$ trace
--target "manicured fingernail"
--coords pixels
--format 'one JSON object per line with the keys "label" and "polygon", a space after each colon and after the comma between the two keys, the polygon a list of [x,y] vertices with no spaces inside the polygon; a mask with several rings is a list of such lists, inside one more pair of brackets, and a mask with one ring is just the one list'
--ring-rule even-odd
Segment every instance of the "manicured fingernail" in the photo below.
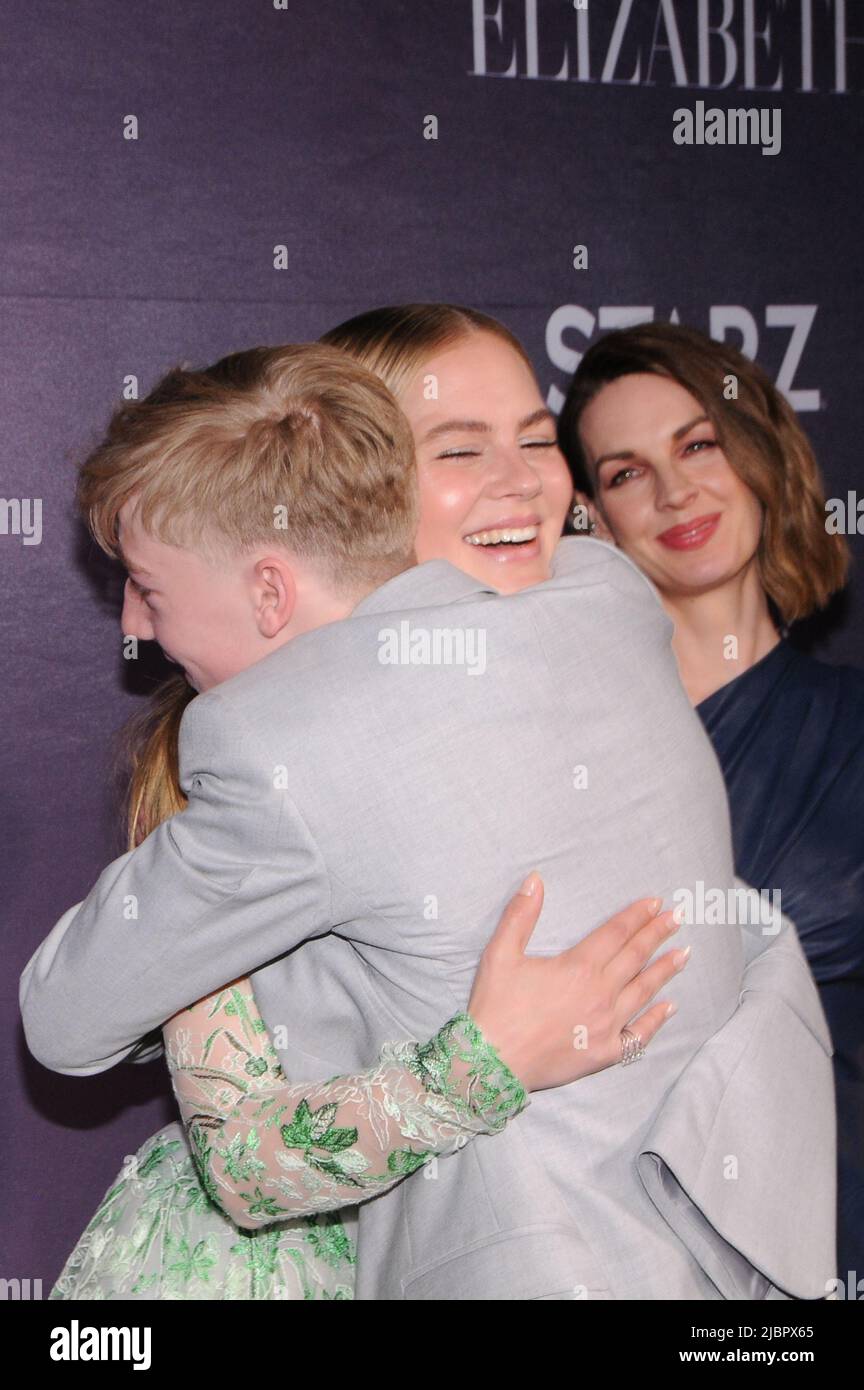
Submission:
{"label": "manicured fingernail", "polygon": [[673,910],[673,918],[679,925],[684,922],[686,915],[686,905],[683,903],[679,903]]}
{"label": "manicured fingernail", "polygon": [[519,889],[519,893],[526,896],[533,896],[536,890],[538,882],[538,877],[535,871],[532,871],[526,878]]}
{"label": "manicured fingernail", "polygon": [[678,1006],[676,1003],[672,1002],[666,1007],[665,1015],[667,1018],[670,1017],[677,1012]]}
{"label": "manicured fingernail", "polygon": [[680,969],[686,964],[691,954],[692,946],[689,945],[680,952],[679,951],[678,966]]}
{"label": "manicured fingernail", "polygon": [[652,916],[654,916],[658,914],[662,905],[662,898],[654,898],[649,905],[649,910]]}

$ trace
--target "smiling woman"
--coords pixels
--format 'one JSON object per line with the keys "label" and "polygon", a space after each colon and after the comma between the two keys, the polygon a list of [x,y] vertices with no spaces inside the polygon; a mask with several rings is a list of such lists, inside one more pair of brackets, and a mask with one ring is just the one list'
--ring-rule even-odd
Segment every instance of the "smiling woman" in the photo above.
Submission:
{"label": "smiling woman", "polygon": [[420,488],[420,516],[415,545],[418,561],[441,557],[503,592],[546,580],[571,499],[572,485],[565,460],[557,445],[555,417],[545,404],[528,358],[520,342],[498,320],[462,306],[423,303],[373,309],[328,332],[321,340],[342,349],[382,376],[408,417],[414,435]]}
{"label": "smiling woman", "polygon": [[762,508],[756,495],[733,468],[719,440],[719,432],[693,395],[677,381],[647,373],[628,375],[609,384],[588,403],[581,416],[580,435],[590,458],[602,536],[610,533],[661,590],[672,595],[689,593],[693,586],[710,584],[727,572],[744,569],[757,553],[762,529]]}
{"label": "smiling woman", "polygon": [[[608,334],[586,352],[572,381],[559,421],[559,438],[571,468],[575,485],[605,538],[612,538],[641,565],[662,591],[676,587],[676,575],[687,588],[687,572],[669,568],[670,559],[658,537],[676,525],[692,528],[714,512],[734,514],[736,523],[748,522],[748,545],[758,518],[749,566],[773,608],[788,624],[823,606],[846,581],[849,551],[842,539],[825,533],[824,486],[813,453],[791,407],[758,365],[730,346],[681,325],[650,323]],[[718,546],[728,541],[722,520],[714,540]]]}

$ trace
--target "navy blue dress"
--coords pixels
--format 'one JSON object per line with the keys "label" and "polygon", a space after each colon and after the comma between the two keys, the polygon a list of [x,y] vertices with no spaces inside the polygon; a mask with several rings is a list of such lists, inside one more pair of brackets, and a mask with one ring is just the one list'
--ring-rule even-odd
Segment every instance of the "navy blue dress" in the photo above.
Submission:
{"label": "navy blue dress", "polygon": [[794,921],[818,986],[833,1042],[838,1125],[838,1271],[845,1284],[849,1270],[864,1278],[864,670],[823,663],[797,652],[784,637],[764,658],[696,706],[722,767],[729,796],[737,874],[756,888],[780,890],[780,909]]}

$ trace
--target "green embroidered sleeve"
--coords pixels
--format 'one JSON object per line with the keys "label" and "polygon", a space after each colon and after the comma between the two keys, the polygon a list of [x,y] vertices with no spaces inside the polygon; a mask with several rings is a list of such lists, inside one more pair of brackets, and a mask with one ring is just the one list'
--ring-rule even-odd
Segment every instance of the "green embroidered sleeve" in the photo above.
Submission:
{"label": "green embroidered sleeve", "polygon": [[256,1005],[250,980],[243,979],[176,1015],[164,1028],[166,1058],[183,1122],[204,1188],[238,1226],[254,1229],[293,1216],[323,1212],[363,1200],[390,1187],[432,1159],[459,1149],[474,1135],[496,1133],[530,1101],[525,1090],[466,1012],[457,1013],[427,1042],[385,1042],[375,1067],[361,1074],[336,1076],[322,1082],[289,1084]]}

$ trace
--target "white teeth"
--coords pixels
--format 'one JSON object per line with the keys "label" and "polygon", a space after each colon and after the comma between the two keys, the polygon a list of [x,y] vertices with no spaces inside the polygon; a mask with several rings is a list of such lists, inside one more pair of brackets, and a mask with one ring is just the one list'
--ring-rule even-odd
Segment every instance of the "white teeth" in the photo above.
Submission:
{"label": "white teeth", "polygon": [[484,531],[471,534],[464,538],[470,545],[494,545],[502,543],[516,543],[528,541],[535,539],[539,533],[539,526],[534,525],[521,528],[503,529]]}

